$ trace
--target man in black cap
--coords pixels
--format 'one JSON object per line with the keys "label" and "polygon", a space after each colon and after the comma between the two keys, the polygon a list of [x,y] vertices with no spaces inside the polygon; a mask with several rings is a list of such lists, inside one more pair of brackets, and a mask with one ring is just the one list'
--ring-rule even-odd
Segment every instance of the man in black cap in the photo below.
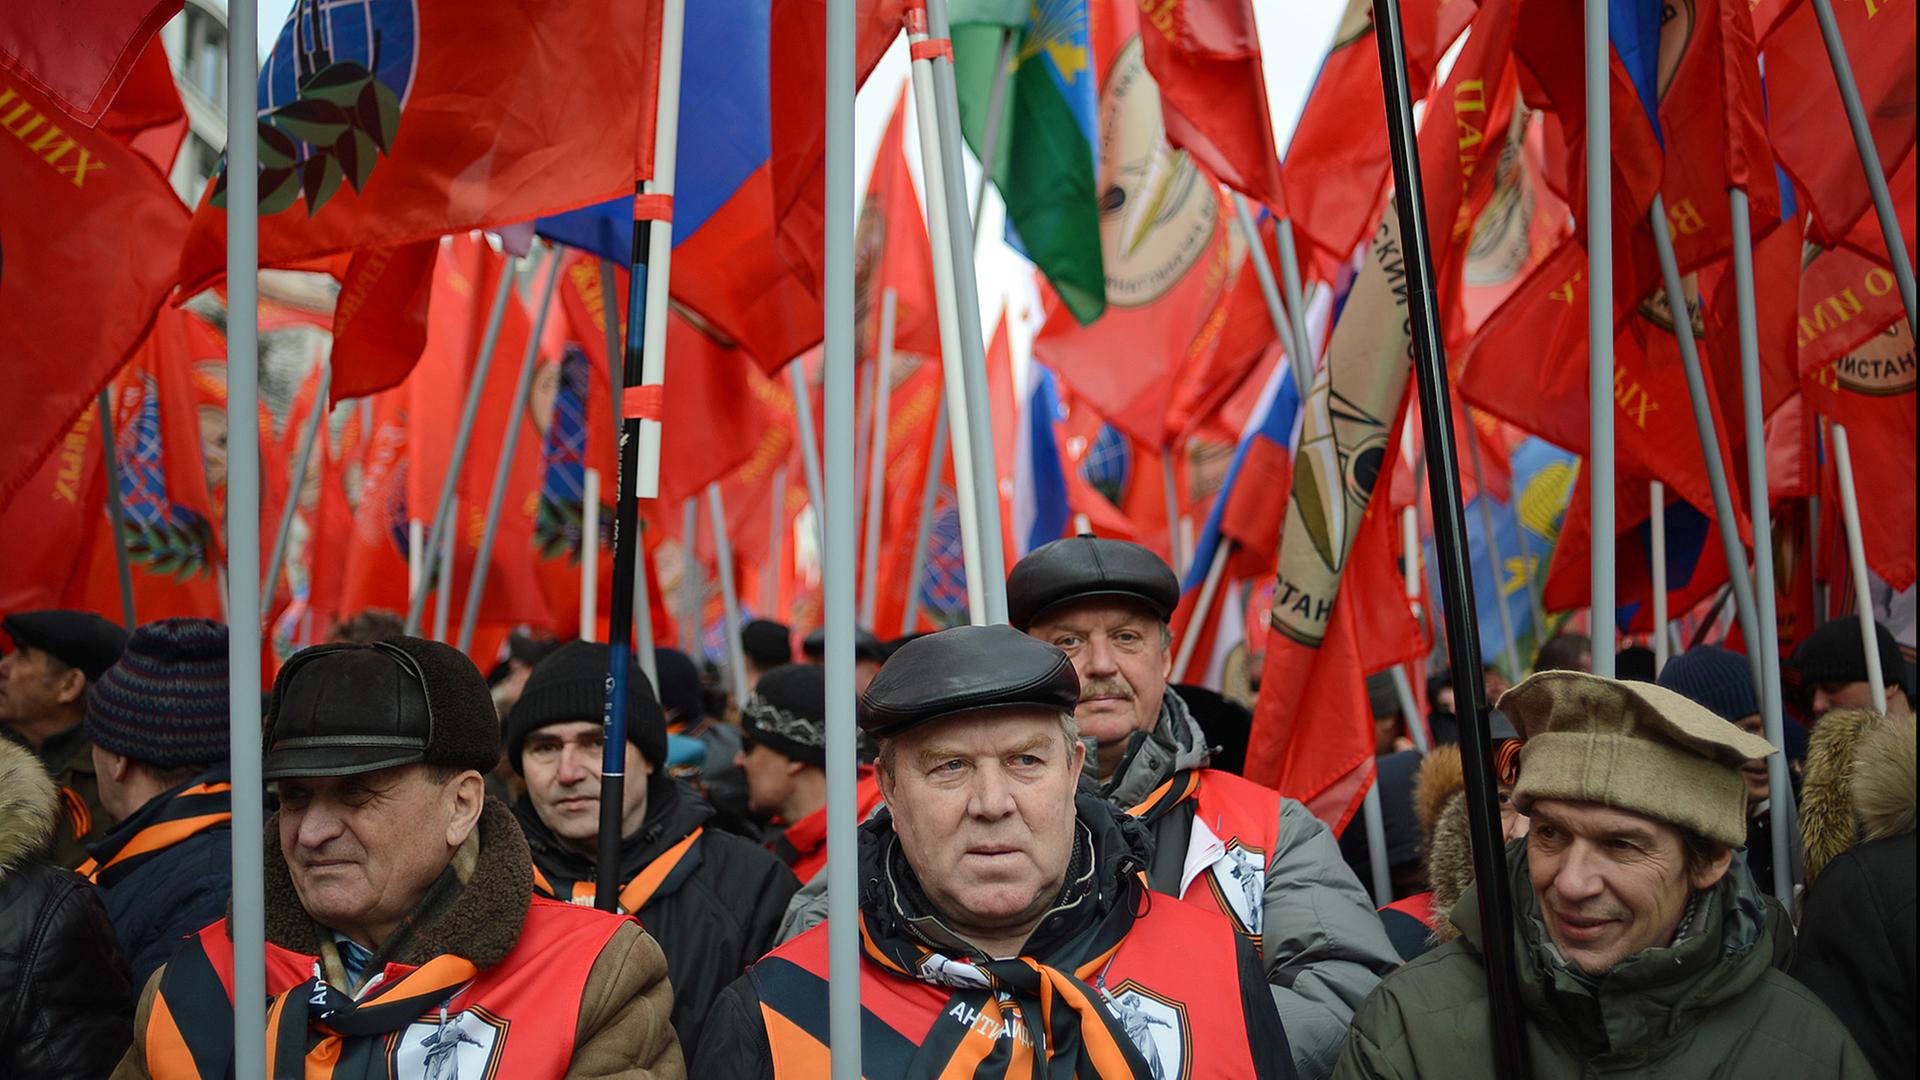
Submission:
{"label": "man in black cap", "polygon": [[[855,627],[855,693],[863,693],[888,658],[888,653],[877,637],[864,627]],[[802,645],[803,653],[808,662],[817,665],[824,664],[826,649],[824,628],[811,631],[804,639]]]}
{"label": "man in black cap", "polygon": [[62,820],[56,827],[51,857],[58,865],[72,869],[87,859],[87,845],[98,841],[111,821],[100,801],[90,744],[82,724],[88,688],[120,658],[128,634],[119,626],[89,611],[43,610],[10,614],[0,621],[13,646],[0,660],[0,734],[35,751],[58,787]]}
{"label": "man in black cap", "polygon": [[[673,1024],[685,1053],[691,1055],[712,1000],[755,959],[771,947],[786,904],[799,884],[771,853],[750,841],[711,827],[714,810],[696,790],[663,770],[668,741],[664,714],[636,663],[629,671],[621,856],[618,871],[620,910],[636,914],[664,949],[674,992]],[[535,667],[505,727],[507,756],[527,787],[513,809],[532,850],[537,892],[576,904],[593,905],[596,893],[604,741],[602,715],[610,651],[607,645],[575,641],[562,646]]]}
{"label": "man in black cap", "polygon": [[[710,714],[706,684],[695,661],[685,653],[671,647],[655,647],[655,662],[660,706],[664,711],[674,773],[696,785],[717,812],[716,826],[757,840],[761,837],[748,812],[745,779],[736,762],[741,746],[741,731],[721,717]],[[698,742],[689,755],[674,747],[685,747],[690,742]]]}
{"label": "man in black cap", "polygon": [[1066,652],[1080,676],[1076,716],[1081,734],[1096,746],[1088,765],[1105,800],[1144,822],[1156,839],[1148,878],[1153,889],[1226,914],[1263,955],[1266,972],[1301,1077],[1329,1076],[1355,1008],[1399,961],[1366,892],[1344,862],[1331,831],[1300,803],[1235,775],[1207,768],[1209,741],[1167,682],[1172,665],[1170,617],[1179,599],[1179,583],[1162,559],[1135,543],[1085,536],[1058,540],[1036,549],[1014,566],[1007,581],[1011,625]]}
{"label": "man in black cap", "polygon": [[[749,811],[759,818],[779,823],[784,828],[770,838],[769,846],[802,883],[813,881],[826,863],[825,669],[813,664],[790,664],[768,671],[741,711],[743,748],[737,762],[746,777]],[[881,800],[871,766],[858,766],[857,812],[862,821]]]}
{"label": "man in black cap", "polygon": [[766,619],[753,619],[741,628],[741,639],[748,690],[754,689],[763,673],[792,662],[791,630],[786,625]]}
{"label": "man in black cap", "polygon": [[[1192,905],[1149,902],[1141,878],[1150,843],[1138,823],[1076,787],[1087,755],[1072,717],[1080,685],[1065,654],[1003,626],[953,628],[910,643],[897,652],[861,698],[859,722],[880,747],[877,769],[887,806],[860,829],[862,1064],[873,1076],[1291,1077],[1288,1045],[1252,947],[1221,916]],[[721,995],[693,1066],[701,1078],[816,1077],[826,1073],[827,929],[819,926],[775,950]]]}
{"label": "man in black cap", "polygon": [[[265,881],[266,987],[270,995],[267,1076],[684,1076],[681,1052],[667,1019],[672,996],[660,947],[631,919],[534,896],[531,855],[509,808],[483,794],[483,776],[500,754],[499,726],[484,679],[465,655],[441,643],[402,637],[365,645],[322,645],[294,655],[276,679],[264,742],[263,776],[276,787],[281,809],[267,824]],[[212,1079],[232,1074],[232,932],[224,919],[190,937],[146,986],[135,1018],[136,1039],[115,1076]]]}
{"label": "man in black cap", "polygon": [[[1794,650],[1789,665],[1800,697],[1809,703],[1811,715],[1815,720],[1836,708],[1873,709],[1865,650],[1857,617],[1848,616],[1826,622]],[[1905,673],[1896,640],[1885,627],[1875,623],[1882,679],[1885,687],[1888,716],[1912,716],[1913,710],[1904,686]]]}

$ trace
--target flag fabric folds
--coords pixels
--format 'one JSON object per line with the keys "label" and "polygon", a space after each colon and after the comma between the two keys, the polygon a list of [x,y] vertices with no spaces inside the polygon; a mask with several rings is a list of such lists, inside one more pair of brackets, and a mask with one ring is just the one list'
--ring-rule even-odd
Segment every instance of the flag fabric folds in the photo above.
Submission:
{"label": "flag fabric folds", "polygon": [[149,41],[182,8],[182,0],[62,0],[52,3],[10,3],[0,7],[0,79],[23,83],[45,102],[60,110],[73,126],[92,128],[99,124],[124,81],[130,77]]}

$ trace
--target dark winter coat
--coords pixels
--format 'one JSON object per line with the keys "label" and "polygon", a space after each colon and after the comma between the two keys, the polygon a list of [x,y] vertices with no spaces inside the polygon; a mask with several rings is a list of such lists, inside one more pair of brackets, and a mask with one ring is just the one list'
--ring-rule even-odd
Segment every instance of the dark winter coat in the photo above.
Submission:
{"label": "dark winter coat", "polygon": [[[1806,989],[1771,966],[1773,944],[1762,897],[1746,874],[1730,874],[1696,899],[1685,928],[1670,946],[1642,951],[1597,980],[1573,971],[1560,960],[1540,920],[1522,839],[1507,849],[1515,909],[1514,941],[1529,1057],[1537,1077],[1743,1078],[1812,1077],[1865,1080],[1872,1075],[1865,1057],[1837,1019]],[[1493,1075],[1489,1005],[1476,894],[1470,886],[1450,914],[1461,935],[1387,977],[1358,1012],[1335,1074],[1338,1079]]]}
{"label": "dark winter coat", "polygon": [[[198,777],[149,801],[126,820],[114,826],[91,851],[102,868],[94,875],[123,952],[131,964],[134,986],[143,986],[149,976],[167,960],[182,940],[225,915],[231,892],[231,823],[195,833],[150,855],[113,865],[112,858],[145,829],[162,818],[178,792],[228,780],[224,769]],[[224,792],[215,795],[193,796],[198,803],[216,803],[221,811],[231,806]],[[213,806],[197,806],[195,811],[211,811]]]}
{"label": "dark winter coat", "polygon": [[[775,944],[780,920],[799,883],[785,866],[765,848],[711,825],[715,810],[685,783],[657,775],[649,780],[648,811],[640,829],[622,845],[621,883],[627,883],[698,828],[702,835],[636,914],[665,951],[674,997],[672,1022],[689,1061],[709,1010],[722,990]],[[595,861],[559,839],[541,821],[524,795],[513,806],[533,854],[533,862],[561,899],[571,899],[571,883],[595,881]]]}
{"label": "dark winter coat", "polygon": [[107,1076],[132,1038],[133,988],[105,911],[93,888],[82,877],[45,861],[57,825],[61,825],[56,787],[31,751],[0,739],[0,1077],[55,1077],[78,1080]]}

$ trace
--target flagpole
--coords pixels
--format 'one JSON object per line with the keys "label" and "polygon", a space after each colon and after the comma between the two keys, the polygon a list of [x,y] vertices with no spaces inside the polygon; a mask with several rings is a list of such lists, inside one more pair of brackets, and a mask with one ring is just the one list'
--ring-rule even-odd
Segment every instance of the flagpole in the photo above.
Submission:
{"label": "flagpole", "polygon": [[[327,405],[330,382],[330,364],[322,358],[319,382],[308,426],[302,434],[293,465],[289,494],[278,523],[260,601],[262,612],[270,613],[282,570],[293,523],[318,434],[330,411]],[[116,497],[109,506],[117,538],[119,534],[119,510]],[[128,609],[131,626],[131,594],[123,589],[123,605]],[[123,545],[116,550],[122,559],[121,570],[125,570]],[[106,393],[102,390],[102,412],[106,411]],[[111,438],[111,418],[104,430]]]}
{"label": "flagpole", "polygon": [[[1501,1080],[1518,1080],[1529,1075],[1513,937],[1513,907],[1500,822],[1485,690],[1473,607],[1474,597],[1460,486],[1460,468],[1450,422],[1422,424],[1432,499],[1434,530],[1460,727],[1461,752],[1480,924],[1486,931],[1482,945],[1488,989],[1494,1071]],[[1405,246],[1409,326],[1419,404],[1423,417],[1448,419],[1452,413],[1411,97],[1407,83],[1406,48],[1399,0],[1380,0],[1374,8],[1400,234]]]}
{"label": "flagpole", "polygon": [[[431,528],[432,534],[438,536],[452,521],[453,502],[460,472],[460,466],[466,459],[481,400],[498,343],[510,293],[518,270],[527,260],[509,260],[502,268],[480,347],[469,376],[467,393],[437,500]],[[427,594],[434,576],[430,555],[418,579],[413,582],[404,631],[408,636],[417,636],[421,628]]]}
{"label": "flagpole", "polygon": [[451,507],[451,514],[447,529],[432,534],[426,558],[428,563],[435,566],[435,589],[437,596],[432,632],[434,640],[444,642],[448,641],[448,626],[451,615],[453,586],[454,540],[459,531],[461,505],[457,496]]}
{"label": "flagpole", "polygon": [[680,637],[682,650],[698,662],[703,650],[703,622],[705,591],[704,572],[697,551],[699,521],[696,499],[689,498],[683,502],[681,601],[683,614]]}
{"label": "flagpole", "polygon": [[[532,330],[517,379],[488,500],[483,529],[470,576],[456,646],[464,654],[471,646],[481,602],[489,576],[491,556],[513,467],[513,462],[545,327],[555,294],[562,262],[561,253],[556,249],[549,253],[546,279]],[[453,532],[448,532],[448,543],[453,543]]]}
{"label": "flagpole", "polygon": [[1169,680],[1174,684],[1185,680],[1206,620],[1210,615],[1224,572],[1232,551],[1233,541],[1222,534],[1219,538],[1186,630],[1181,639]]}
{"label": "flagpole", "polygon": [[[1291,218],[1283,217],[1276,222],[1276,237],[1281,266],[1282,282],[1287,309],[1292,315],[1292,345],[1304,359],[1309,376],[1316,367],[1311,338],[1307,326],[1301,275],[1298,263]],[[1307,381],[1297,383],[1303,386],[1311,386],[1311,377]]]}
{"label": "flagpole", "polygon": [[[616,274],[612,260],[603,256],[598,259],[603,329],[605,333],[610,391],[610,415],[617,430],[623,413],[624,371],[620,312],[614,305]],[[634,654],[643,673],[657,692],[658,680],[654,651],[655,639],[651,616],[650,584],[645,568],[645,538],[643,531],[638,534],[635,558],[641,561],[641,569],[633,576],[631,612],[632,633],[635,643]],[[621,467],[621,447],[616,437],[613,465],[617,488]],[[614,622],[613,610],[621,593],[617,588],[609,594],[610,629]],[[611,585],[619,582],[617,572]],[[636,518],[635,529],[642,529]],[[614,556],[618,558],[618,544]]]}
{"label": "flagpole", "polygon": [[878,560],[883,518],[890,401],[890,384],[895,348],[894,340],[897,315],[897,293],[892,287],[883,290],[878,358],[875,373],[869,459],[869,473],[864,522],[864,544],[860,606],[860,626],[872,629],[875,622]]}
{"label": "flagpole", "polygon": [[1163,494],[1166,510],[1169,545],[1169,563],[1177,575],[1184,576],[1187,569],[1187,553],[1183,552],[1181,538],[1176,466],[1174,459],[1176,448],[1170,443],[1161,448],[1160,454]]}
{"label": "flagpole", "polygon": [[794,406],[796,422],[801,445],[804,477],[814,515],[814,531],[817,551],[824,552],[824,525],[825,499],[820,456],[811,407],[811,396],[807,386],[803,361],[796,359],[787,365]]}
{"label": "flagpole", "polygon": [[124,628],[131,632],[138,624],[124,526],[124,511],[120,480],[111,390],[103,385],[97,400],[103,458],[103,468],[106,478],[106,507],[114,542],[115,559]]}
{"label": "flagpole", "polygon": [[1463,399],[1460,412],[1469,429],[1465,438],[1472,474],[1478,490],[1476,499],[1489,559],[1499,624],[1501,629],[1509,676],[1518,679],[1522,673],[1512,621],[1506,598],[1505,565],[1496,534],[1489,496],[1485,483],[1480,442],[1471,407]]}
{"label": "flagpole", "polygon": [[[1746,441],[1749,509],[1754,538],[1754,589],[1760,641],[1748,647],[1762,658],[1761,711],[1766,738],[1777,748],[1785,748],[1780,676],[1778,628],[1775,609],[1776,588],[1773,561],[1770,490],[1764,428],[1749,197],[1744,189],[1735,186],[1729,193],[1733,236],[1734,274],[1739,334],[1743,431]],[[1767,757],[1775,896],[1792,896],[1793,875],[1790,854],[1792,837],[1798,836],[1785,752]]]}
{"label": "flagpole", "polygon": [[711,483],[706,490],[710,523],[714,539],[718,576],[720,582],[724,609],[724,635],[730,685],[736,707],[744,706],[748,692],[741,630],[742,620],[735,578],[735,570],[722,493],[718,483]]}
{"label": "flagpole", "polygon": [[[672,238],[672,208],[676,163],[685,0],[662,0],[661,9],[652,177],[636,185],[620,381],[619,434],[620,458],[615,478],[614,552],[609,613],[607,694],[604,700],[600,819],[597,844],[595,907],[608,911],[618,911],[619,868],[624,808],[628,684],[634,635],[634,611],[644,603],[644,541],[639,529],[638,499],[658,499],[665,338]],[[653,677],[650,649],[640,660],[643,672]],[[608,322],[615,321],[603,295]]]}
{"label": "flagpole", "polygon": [[1012,29],[1003,29],[993,81],[990,87],[987,112],[979,157],[981,173],[972,201],[972,233],[975,246],[978,246],[984,211],[985,195],[990,183],[1004,111],[1006,89],[1013,56],[1014,36]]}
{"label": "flagpole", "polygon": [[[1692,325],[1692,316],[1686,302],[1663,200],[1656,192],[1649,215],[1670,312],[1685,374],[1697,433],[1711,491],[1715,521],[1733,590],[1736,614],[1744,642],[1753,643],[1760,640],[1755,611],[1755,598],[1744,549],[1733,510],[1729,485]],[[1747,650],[1756,693],[1760,692],[1764,662],[1750,643]]]}
{"label": "flagpole", "polygon": [[583,641],[592,642],[596,633],[598,577],[600,472],[593,468],[585,468],[583,473],[581,546],[580,550],[581,572],[581,592],[579,610],[579,638]]}
{"label": "flagpole", "polygon": [[1859,622],[1873,710],[1884,714],[1887,710],[1887,693],[1881,666],[1878,637],[1873,612],[1847,431],[1843,423],[1831,422],[1831,442],[1837,475],[1850,574],[1855,595],[1854,605]]}
{"label": "flagpole", "polygon": [[[874,382],[877,374],[876,363],[856,359],[857,398],[855,428],[854,476],[859,479],[867,475],[868,440],[871,424]],[[856,520],[856,537],[863,533],[865,485],[856,483],[856,512],[860,515]]]}
{"label": "flagpole", "polygon": [[950,212],[947,245],[950,249],[955,282],[966,395],[964,403],[970,434],[976,523],[983,541],[979,557],[987,623],[1007,623],[1008,617],[1005,589],[1006,572],[998,479],[992,435],[985,351],[971,222],[962,218],[969,208],[964,179],[962,137],[951,48],[947,0],[926,0],[928,39],[946,46],[929,60],[938,121],[934,128],[946,167],[939,173]]}
{"label": "flagpole", "polygon": [[1616,588],[1614,358],[1611,157],[1609,0],[1584,0],[1585,130],[1587,134],[1587,199],[1589,398],[1590,441],[1587,468],[1590,490],[1591,553],[1590,637],[1594,674],[1612,678],[1616,673],[1615,612],[1618,604]]}
{"label": "flagpole", "polygon": [[1391,875],[1386,846],[1383,817],[1379,793],[1377,765],[1376,774],[1366,790],[1362,805],[1363,825],[1367,840],[1372,889],[1375,905],[1382,908],[1393,902]]}
{"label": "flagpole", "polygon": [[425,522],[418,518],[409,518],[408,525],[407,555],[409,588],[410,592],[419,591],[426,576],[425,561]]}
{"label": "flagpole", "polygon": [[1238,225],[1247,243],[1261,293],[1277,336],[1281,339],[1290,362],[1296,388],[1312,386],[1313,362],[1304,345],[1306,334],[1289,316],[1292,307],[1290,302],[1284,303],[1262,240],[1244,196],[1235,191],[1232,197]]}
{"label": "flagpole", "polygon": [[785,617],[779,606],[779,591],[782,563],[785,558],[785,516],[787,465],[783,463],[776,466],[772,475],[772,494],[770,500],[769,554],[764,571],[762,587],[765,594],[761,606],[769,618],[778,618],[783,622]]}
{"label": "flagpole", "polygon": [[917,52],[925,47],[929,55],[912,60],[911,73],[927,199],[942,366],[968,597],[969,622],[977,626],[991,622],[986,600],[986,553],[989,537],[984,528],[982,503],[973,473],[977,459],[971,443],[981,432],[974,427],[968,397],[973,391],[966,373],[956,263],[951,256],[949,204],[945,194],[944,140],[940,135],[926,8],[917,4],[906,11],[909,45]]}
{"label": "flagpole", "polygon": [[853,0],[827,0],[825,55],[824,253],[823,298],[826,440],[824,451],[827,509],[823,555],[823,620],[825,631],[828,861],[824,872],[828,889],[828,1039],[832,1080],[860,1080],[862,1045],[858,900],[854,646],[858,511],[854,483],[854,165],[855,33]]}
{"label": "flagpole", "polygon": [[[228,6],[226,134],[227,159],[227,421],[230,446],[248,450],[229,454],[226,522],[228,579],[250,585],[260,580],[258,523],[260,468],[258,447],[258,123],[257,0],[231,0]],[[231,845],[233,1044],[239,1075],[256,1076],[266,1060],[266,1011],[263,847],[255,840],[263,835],[261,687],[261,619],[257,592],[251,587],[226,591],[229,651],[229,750],[232,773],[232,834],[242,841]]]}
{"label": "flagpole", "polygon": [[1910,331],[1920,341],[1920,331],[1916,331],[1916,291],[1915,278],[1898,218],[1844,42],[1829,0],[1812,0],[1816,18],[1847,117],[1852,139],[1866,179],[1889,258],[1900,292]]}
{"label": "flagpole", "polygon": [[913,633],[917,625],[922,601],[922,584],[933,524],[933,514],[942,473],[942,462],[947,454],[948,417],[937,401],[934,406],[935,426],[920,503],[915,542],[907,582],[907,596],[900,633],[904,635]]}
{"label": "flagpole", "polygon": [[1668,617],[1668,585],[1666,557],[1665,484],[1658,480],[1649,481],[1652,594],[1652,616],[1654,631],[1655,675],[1664,671],[1669,653],[1665,630]]}
{"label": "flagpole", "polygon": [[1396,663],[1389,670],[1410,737],[1419,753],[1424,757],[1431,752],[1430,734],[1424,719],[1421,715],[1404,665]]}

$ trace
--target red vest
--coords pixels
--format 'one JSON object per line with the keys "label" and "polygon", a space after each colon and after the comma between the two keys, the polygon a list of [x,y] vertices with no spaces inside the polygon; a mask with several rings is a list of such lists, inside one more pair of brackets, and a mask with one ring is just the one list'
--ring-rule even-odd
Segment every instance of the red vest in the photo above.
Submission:
{"label": "red vest", "polygon": [[[798,880],[805,885],[824,867],[827,860],[826,827],[826,808],[822,807],[791,825],[773,846],[774,852],[786,861]],[[859,771],[856,788],[857,818],[863,823],[882,799],[873,768],[862,766]]]}
{"label": "red vest", "polygon": [[[500,963],[482,971],[447,1002],[446,1013],[456,1036],[459,1076],[531,1078],[564,1077],[576,1043],[578,1014],[589,972],[600,953],[624,920],[598,911],[534,897],[516,945]],[[200,931],[196,939],[202,958],[183,948],[168,966],[209,964],[226,996],[222,1002],[203,985],[169,995],[166,977],[152,1007],[145,1036],[146,1066],[154,1080],[214,1080],[226,1072],[217,1055],[222,1044],[231,1056],[233,950],[224,919]],[[386,1039],[387,1060],[394,1076],[425,1076],[423,1041],[441,1031],[438,1015],[423,1018]],[[267,991],[276,997],[316,974],[317,957],[266,944]],[[380,977],[390,984],[415,969],[411,966],[389,962]]]}
{"label": "red vest", "polygon": [[[1161,1063],[1159,1075],[1194,1080],[1244,1078],[1254,1075],[1237,968],[1233,928],[1222,919],[1178,904],[1157,904],[1135,922],[1104,971],[1105,987],[1129,1016],[1121,1018],[1144,1057]],[[776,1078],[822,1078],[829,1073],[826,1041],[828,936],[824,922],[772,952],[749,970],[758,991]],[[861,963],[862,1063],[869,1076],[902,1075],[905,1064],[939,1025],[972,1025],[979,1017],[952,1000],[954,990],[895,974],[863,955]],[[1075,975],[1092,985],[1096,972],[1082,970]],[[954,1062],[958,1076],[967,1076],[966,1063]],[[1000,1038],[1026,1037],[1003,1031]]]}
{"label": "red vest", "polygon": [[1264,894],[1268,865],[1277,848],[1282,798],[1276,791],[1225,771],[1199,769],[1192,832],[1180,892],[1181,899],[1226,915],[1238,931],[1259,949],[1263,932]]}

